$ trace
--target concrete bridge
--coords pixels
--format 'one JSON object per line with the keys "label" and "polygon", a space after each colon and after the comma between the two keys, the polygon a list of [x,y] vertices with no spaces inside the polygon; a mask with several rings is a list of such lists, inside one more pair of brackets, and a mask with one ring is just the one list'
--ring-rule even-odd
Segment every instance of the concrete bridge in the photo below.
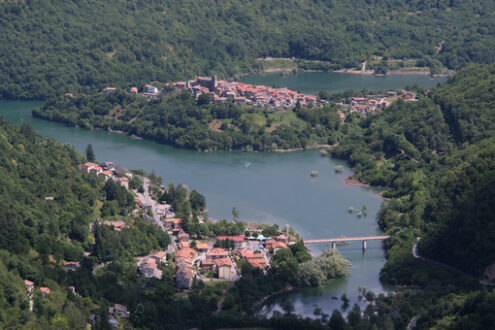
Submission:
{"label": "concrete bridge", "polygon": [[337,243],[342,242],[362,241],[362,246],[363,250],[366,250],[367,246],[367,241],[372,240],[384,240],[390,238],[390,236],[363,236],[359,237],[349,237],[333,238],[321,239],[317,239],[303,240],[304,244],[321,243],[332,243],[332,249],[336,249],[336,247]]}

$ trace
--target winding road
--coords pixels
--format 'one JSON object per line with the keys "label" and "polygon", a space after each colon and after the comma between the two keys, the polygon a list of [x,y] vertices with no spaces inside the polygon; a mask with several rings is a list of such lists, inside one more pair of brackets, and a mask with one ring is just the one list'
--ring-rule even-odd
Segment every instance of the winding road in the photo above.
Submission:
{"label": "winding road", "polygon": [[414,245],[412,249],[412,253],[415,258],[423,260],[430,263],[436,264],[457,273],[469,278],[479,280],[479,283],[483,285],[487,285],[486,284],[482,282],[482,281],[475,277],[449,265],[435,260],[424,257],[419,254],[417,246],[418,246],[419,240],[418,238],[418,241]]}

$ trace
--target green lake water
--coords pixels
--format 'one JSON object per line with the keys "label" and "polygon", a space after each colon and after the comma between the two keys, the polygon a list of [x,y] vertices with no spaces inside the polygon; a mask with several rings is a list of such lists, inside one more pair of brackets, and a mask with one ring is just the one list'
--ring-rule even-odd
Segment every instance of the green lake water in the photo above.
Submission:
{"label": "green lake water", "polygon": [[[62,143],[70,143],[83,153],[88,143],[92,144],[98,161],[111,161],[129,168],[142,168],[148,171],[154,170],[167,182],[182,183],[206,195],[209,216],[216,219],[230,218],[233,206],[240,210],[240,220],[291,226],[306,239],[331,238],[342,236],[363,236],[380,234],[375,218],[382,201],[376,197],[377,190],[346,185],[344,179],[352,173],[345,163],[320,156],[319,150],[282,153],[259,153],[225,152],[204,153],[178,149],[143,140],[136,140],[124,135],[102,131],[93,131],[76,128],[30,117],[31,109],[43,103],[32,101],[0,101],[0,114],[11,123],[18,124],[25,121],[43,136],[53,138]],[[353,266],[348,276],[331,282],[320,288],[302,290],[276,297],[267,302],[262,312],[269,314],[278,308],[278,301],[288,298],[292,301],[298,314],[311,317],[316,304],[330,315],[332,310],[341,306],[341,301],[331,297],[340,297],[344,292],[351,300],[351,306],[357,300],[359,286],[363,286],[378,293],[386,290],[379,280],[379,273],[385,262],[384,250],[381,242],[370,241],[366,252],[361,251],[361,241],[337,248],[352,262]],[[301,74],[294,75],[298,82],[286,81],[288,87],[310,92],[315,88],[312,78],[307,81],[309,87],[302,87]],[[349,205],[359,209],[366,204],[368,208],[368,217],[359,218],[347,212]],[[400,76],[403,84],[412,83],[422,76]],[[277,75],[271,84],[264,74],[257,83],[271,85],[281,79]],[[326,248],[325,244],[309,245],[312,252],[317,253]],[[345,79],[383,78],[351,75],[344,75]],[[335,165],[344,165],[344,171],[340,175],[334,172]],[[319,171],[318,177],[310,177],[311,171]],[[317,72],[305,77],[321,77]],[[375,88],[371,83],[367,88]]]}
{"label": "green lake water", "polygon": [[285,73],[276,72],[274,73],[256,74],[248,75],[241,77],[240,81],[245,83],[279,87],[285,87],[305,93],[316,95],[323,89],[330,93],[336,93],[351,89],[359,91],[364,88],[371,89],[375,91],[385,91],[391,89],[399,89],[404,88],[408,85],[417,84],[426,88],[432,88],[448,79],[445,77],[432,77],[425,75],[393,75],[379,76],[352,74],[329,72],[307,72]]}

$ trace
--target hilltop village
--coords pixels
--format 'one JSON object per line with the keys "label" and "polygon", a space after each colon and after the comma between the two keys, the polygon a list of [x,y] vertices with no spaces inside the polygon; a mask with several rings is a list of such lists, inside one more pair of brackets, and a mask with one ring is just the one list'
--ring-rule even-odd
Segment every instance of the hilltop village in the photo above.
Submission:
{"label": "hilltop village", "polygon": [[[194,239],[182,229],[183,219],[177,217],[174,211],[174,206],[164,201],[158,202],[152,194],[151,189],[167,189],[162,186],[157,187],[148,177],[144,176],[142,189],[131,189],[129,184],[131,180],[135,179],[136,173],[111,162],[106,162],[99,164],[91,162],[78,165],[80,170],[84,175],[94,175],[106,182],[110,180],[129,191],[134,197],[135,207],[133,214],[141,217],[169,234],[172,240],[166,251],[156,251],[148,255],[136,258],[136,271],[139,277],[162,279],[164,269],[173,269],[175,286],[180,291],[189,291],[196,279],[205,282],[226,281],[230,282],[237,281],[241,276],[239,263],[246,262],[265,273],[270,267],[272,255],[278,250],[289,247],[289,231],[283,232],[276,227],[257,224],[247,224],[243,235],[213,235]],[[109,307],[109,323],[115,327],[119,325],[119,320],[128,319],[130,314],[125,305],[116,304]],[[99,223],[119,232],[130,228],[126,220],[106,220]],[[73,271],[80,267],[79,262],[67,261],[63,265],[66,272]],[[26,280],[30,300],[35,286],[31,282]],[[43,295],[50,295],[50,288],[39,288]],[[216,220],[200,218],[201,223],[214,222]],[[106,266],[106,264],[96,265],[93,272]],[[73,293],[77,295],[77,288],[69,287]],[[91,233],[95,223],[90,223]],[[88,251],[87,256],[92,252]]]}

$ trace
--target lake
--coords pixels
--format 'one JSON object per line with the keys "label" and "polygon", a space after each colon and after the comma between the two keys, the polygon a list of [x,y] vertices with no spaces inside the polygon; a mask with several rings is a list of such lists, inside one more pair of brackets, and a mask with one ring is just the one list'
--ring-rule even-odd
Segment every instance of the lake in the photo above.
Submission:
{"label": "lake", "polygon": [[353,74],[330,72],[301,72],[291,73],[271,72],[273,73],[256,74],[246,75],[240,78],[241,82],[252,84],[281,87],[285,87],[305,93],[316,95],[322,90],[332,93],[340,92],[351,89],[356,91],[360,91],[364,88],[371,89],[375,91],[385,91],[391,89],[399,89],[404,88],[408,85],[417,84],[426,88],[431,88],[447,80],[447,77],[432,77],[425,75],[392,75],[380,76]]}
{"label": "lake", "polygon": [[[240,210],[240,220],[291,226],[306,239],[362,236],[380,234],[375,218],[382,201],[376,197],[378,190],[346,185],[344,179],[352,173],[344,162],[321,156],[318,150],[283,153],[259,153],[225,152],[204,153],[178,149],[148,141],[133,139],[124,135],[102,131],[91,131],[33,118],[29,115],[33,107],[41,106],[42,102],[24,101],[0,101],[0,114],[11,123],[27,122],[43,136],[53,138],[62,143],[70,143],[82,153],[88,144],[92,144],[98,161],[112,161],[129,168],[142,168],[148,171],[154,171],[164,179],[164,183],[182,183],[205,194],[209,216],[216,219],[231,219],[233,206]],[[313,310],[317,304],[328,315],[335,308],[340,308],[341,300],[332,299],[346,293],[352,304],[358,299],[358,287],[363,286],[378,293],[387,290],[379,281],[379,273],[385,262],[385,255],[381,242],[369,241],[366,253],[361,250],[361,241],[338,247],[342,254],[352,262],[353,266],[347,277],[331,282],[320,288],[305,289],[276,297],[266,303],[262,311],[269,315],[276,310],[281,299],[291,299],[298,314],[313,317]],[[305,82],[301,77],[319,77],[324,80],[320,73],[299,73],[292,76],[264,75],[258,77],[260,83],[271,85],[266,76],[287,80],[287,86],[307,92],[323,89],[323,85],[316,87],[312,78]],[[363,79],[371,82],[368,88],[377,88],[383,84],[381,77],[350,75],[342,75],[343,79],[359,82]],[[350,206],[360,210],[366,204],[368,216],[360,218],[347,212]],[[422,76],[398,76],[404,84],[412,83],[418,79],[430,79]],[[325,244],[316,244],[308,247],[316,254],[327,248]],[[343,173],[337,174],[334,170],[335,165],[344,165]],[[319,171],[318,177],[310,177],[311,171]],[[328,74],[331,80],[336,79],[334,74]],[[359,88],[360,84],[354,84],[353,88]],[[288,81],[290,76],[297,81]],[[340,89],[350,88],[346,85]]]}

